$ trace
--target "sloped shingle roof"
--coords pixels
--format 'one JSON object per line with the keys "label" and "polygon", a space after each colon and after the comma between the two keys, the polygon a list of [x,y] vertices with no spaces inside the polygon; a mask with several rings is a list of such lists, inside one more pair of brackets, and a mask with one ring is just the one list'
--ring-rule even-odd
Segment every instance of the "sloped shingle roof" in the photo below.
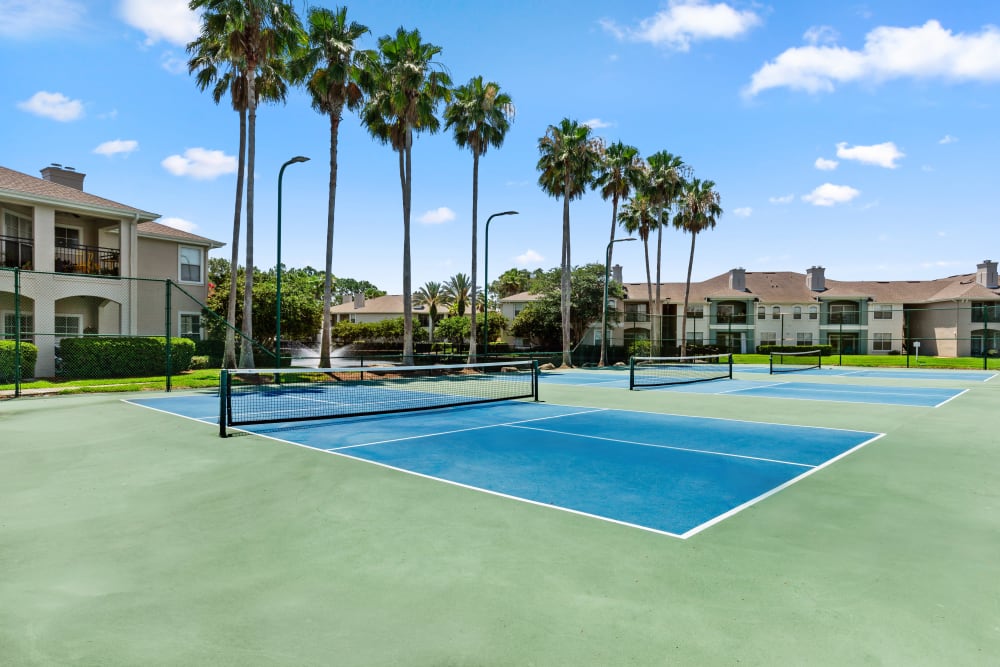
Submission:
{"label": "sloped shingle roof", "polygon": [[72,207],[76,207],[132,216],[138,215],[139,219],[149,221],[156,219],[159,215],[87,193],[72,187],[53,182],[0,166],[0,195],[6,195],[21,199],[57,203]]}

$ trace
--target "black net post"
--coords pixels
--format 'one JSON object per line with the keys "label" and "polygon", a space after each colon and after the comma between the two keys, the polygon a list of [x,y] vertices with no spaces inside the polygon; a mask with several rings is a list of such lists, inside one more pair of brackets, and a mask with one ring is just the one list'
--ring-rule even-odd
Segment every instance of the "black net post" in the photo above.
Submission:
{"label": "black net post", "polygon": [[171,389],[172,354],[171,341],[171,279],[165,281],[165,347],[165,375],[166,391],[170,393]]}
{"label": "black net post", "polygon": [[21,396],[21,325],[20,302],[20,268],[14,268],[14,278],[15,330],[14,365],[13,372],[15,389],[14,398]]}
{"label": "black net post", "polygon": [[227,401],[230,394],[229,387],[229,371],[223,368],[220,373],[219,396],[219,436],[223,438],[227,437],[227,433],[226,429],[228,413],[228,406]]}

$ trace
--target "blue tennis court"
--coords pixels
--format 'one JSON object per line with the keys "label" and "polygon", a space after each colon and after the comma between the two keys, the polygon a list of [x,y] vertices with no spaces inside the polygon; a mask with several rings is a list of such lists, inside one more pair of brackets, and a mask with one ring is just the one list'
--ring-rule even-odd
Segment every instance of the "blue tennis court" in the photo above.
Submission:
{"label": "blue tennis court", "polygon": [[[848,377],[884,379],[958,381],[969,382],[983,382],[988,381],[997,375],[994,371],[902,368],[880,368],[832,367],[796,371],[797,374],[825,377]],[[736,365],[734,371],[744,373],[769,373],[769,367],[756,365]]]}
{"label": "blue tennis court", "polygon": [[[415,413],[245,427],[247,431],[292,444],[365,461],[449,483],[682,538],[689,537],[880,437],[877,433],[512,401]],[[215,424],[214,394],[194,396],[140,399],[131,403]]]}

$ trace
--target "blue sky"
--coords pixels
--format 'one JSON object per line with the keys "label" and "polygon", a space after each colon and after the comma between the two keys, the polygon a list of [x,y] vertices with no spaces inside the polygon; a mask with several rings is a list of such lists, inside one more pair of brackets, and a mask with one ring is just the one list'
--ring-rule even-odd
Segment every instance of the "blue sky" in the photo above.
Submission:
{"label": "blue sky", "polygon": [[[521,215],[495,219],[490,229],[489,277],[511,267],[550,268],[559,265],[562,203],[543,194],[537,184],[537,142],[548,126],[566,117],[591,124],[597,137],[634,144],[644,156],[663,149],[681,156],[698,177],[716,181],[724,210],[716,228],[699,236],[693,278],[698,281],[739,266],[751,271],[796,270],[822,264],[834,280],[919,280],[975,271],[978,261],[1000,256],[995,160],[1000,151],[1000,32],[991,3],[922,1],[827,2],[712,0],[612,3],[587,0],[501,3],[375,0],[348,4],[348,16],[371,27],[366,48],[398,27],[419,28],[425,40],[443,47],[440,59],[458,85],[479,74],[512,95],[517,114],[504,146],[485,155],[480,168],[480,281],[482,285],[483,223],[490,213],[514,208]],[[216,106],[186,72],[185,46],[200,25],[183,0],[0,0],[0,60],[5,63],[0,105],[4,138],[0,164],[32,175],[53,161],[86,173],[86,191],[160,214],[163,222],[230,243],[238,132],[237,116],[226,103]],[[328,175],[328,119],[313,111],[305,91],[294,90],[284,105],[262,107],[258,115],[255,263],[265,269],[274,266],[277,172],[282,162],[299,153],[313,159],[285,170],[282,256],[286,265],[323,267]],[[372,140],[355,116],[342,123],[334,274],[368,280],[393,293],[401,291],[402,206],[395,153]],[[413,287],[470,271],[471,157],[445,133],[417,138],[413,155]],[[571,208],[573,264],[603,261],[611,223],[611,204],[590,192]],[[664,234],[664,281],[684,280],[690,237],[672,230]],[[627,243],[614,249],[627,281],[645,280],[641,243]],[[214,255],[229,258],[228,245]]]}

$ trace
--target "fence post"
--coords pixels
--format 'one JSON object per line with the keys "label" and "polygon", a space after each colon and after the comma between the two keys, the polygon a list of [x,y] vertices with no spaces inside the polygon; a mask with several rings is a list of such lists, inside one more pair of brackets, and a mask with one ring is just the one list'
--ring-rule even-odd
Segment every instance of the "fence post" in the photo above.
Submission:
{"label": "fence post", "polygon": [[14,267],[14,290],[15,318],[14,322],[15,334],[14,359],[14,374],[15,398],[20,397],[21,373],[21,326],[20,303],[20,268]]}
{"label": "fence post", "polygon": [[171,281],[168,277],[165,282],[165,289],[166,293],[165,304],[165,329],[166,333],[165,358],[165,371],[166,391],[170,393],[172,386],[171,378],[172,370],[171,322],[171,313],[172,309],[171,302]]}

